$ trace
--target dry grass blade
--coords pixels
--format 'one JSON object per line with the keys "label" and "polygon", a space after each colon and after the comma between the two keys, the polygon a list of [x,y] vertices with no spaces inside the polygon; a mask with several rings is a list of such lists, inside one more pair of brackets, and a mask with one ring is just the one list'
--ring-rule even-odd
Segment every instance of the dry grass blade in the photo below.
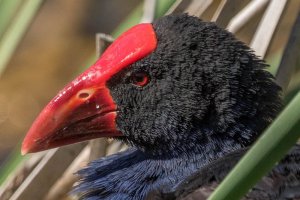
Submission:
{"label": "dry grass blade", "polygon": [[155,15],[156,1],[157,0],[144,0],[144,3],[143,14],[142,18],[140,22],[143,23],[151,23],[153,20]]}
{"label": "dry grass blade", "polygon": [[111,155],[115,153],[120,151],[121,150],[123,145],[122,142],[118,141],[111,141],[111,142],[107,149],[106,150],[106,155]]}
{"label": "dry grass blade", "polygon": [[101,33],[97,33],[96,36],[96,56],[99,57],[100,57],[100,56],[104,51],[114,40],[115,39],[111,36],[107,34]]}
{"label": "dry grass blade", "polygon": [[244,1],[236,0],[222,0],[213,16],[211,21],[215,22],[219,26],[223,28],[226,28],[227,24],[228,24],[232,17],[232,13],[236,13],[235,12],[240,6],[243,2]]}
{"label": "dry grass blade", "polygon": [[90,154],[91,149],[89,145],[87,145],[72,163],[66,170],[64,173],[56,182],[50,189],[48,193],[44,199],[47,200],[54,200],[61,199],[65,198],[71,189],[73,185],[78,179],[78,177],[74,175],[74,172],[78,171],[80,169],[85,166],[88,161],[88,158]]}
{"label": "dry grass blade", "polygon": [[252,40],[250,45],[252,49],[256,50],[256,55],[257,55],[263,58],[264,57],[270,42],[277,26],[281,15],[282,14],[284,9],[287,2],[287,0],[275,0],[271,1],[266,11]]}
{"label": "dry grass blade", "polygon": [[[79,154],[86,144],[87,143],[79,143],[81,144],[72,145],[57,149],[50,150],[43,158],[40,162],[34,169],[31,173],[24,181],[16,191],[11,198],[11,200],[17,200],[42,199],[49,189],[63,173],[78,154]],[[42,185],[44,187],[39,187]]]}
{"label": "dry grass blade", "polygon": [[266,6],[265,5],[270,1],[268,0],[255,0],[253,1],[252,1],[243,9],[230,21],[228,26],[227,28],[230,32],[235,33],[239,30],[257,13],[262,9]]}
{"label": "dry grass blade", "polygon": [[201,16],[204,12],[213,2],[212,0],[192,0],[188,7],[186,8],[185,12],[189,13],[190,15]]}
{"label": "dry grass blade", "polygon": [[182,13],[185,8],[186,10],[186,8],[189,4],[190,0],[176,0],[175,2],[169,9],[165,14],[166,15],[168,15],[174,13]]}
{"label": "dry grass blade", "polygon": [[45,154],[46,153],[42,152],[32,156],[28,159],[23,161],[21,165],[10,175],[0,189],[0,199],[3,200],[8,200],[22,183],[28,176],[37,165]]}
{"label": "dry grass blade", "polygon": [[201,16],[203,13],[213,2],[212,0],[177,0],[171,7],[167,12],[166,15],[173,14],[186,13],[186,12],[190,14],[190,15]]}
{"label": "dry grass blade", "polygon": [[284,51],[276,76],[276,80],[278,84],[282,87],[283,92],[285,92],[289,84],[290,80],[291,77],[297,64],[297,60],[299,60],[300,50],[300,12],[298,12],[298,15],[294,24],[287,44]]}
{"label": "dry grass blade", "polygon": [[88,155],[90,161],[97,159],[106,155],[106,150],[108,146],[108,142],[106,138],[100,138],[98,139],[90,140],[89,145],[91,148],[91,150],[89,156]]}

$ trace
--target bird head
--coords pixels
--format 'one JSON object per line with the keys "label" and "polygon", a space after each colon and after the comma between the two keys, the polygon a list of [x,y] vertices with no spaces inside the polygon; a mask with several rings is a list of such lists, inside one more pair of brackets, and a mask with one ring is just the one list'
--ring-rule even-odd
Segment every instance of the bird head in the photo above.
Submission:
{"label": "bird head", "polygon": [[109,137],[118,138],[142,150],[154,153],[170,152],[179,147],[179,149],[192,148],[197,142],[205,145],[209,143],[220,143],[226,145],[226,141],[234,141],[243,146],[250,144],[275,117],[280,107],[279,88],[274,82],[272,76],[265,70],[266,64],[255,56],[247,46],[240,42],[230,33],[218,27],[213,23],[204,22],[195,17],[184,14],[166,16],[151,24],[143,24],[137,25],[122,34],[104,53],[92,66],[58,93],[43,110],[37,118],[28,132],[23,142],[22,150],[23,154],[43,150],[94,138],[103,137]]}

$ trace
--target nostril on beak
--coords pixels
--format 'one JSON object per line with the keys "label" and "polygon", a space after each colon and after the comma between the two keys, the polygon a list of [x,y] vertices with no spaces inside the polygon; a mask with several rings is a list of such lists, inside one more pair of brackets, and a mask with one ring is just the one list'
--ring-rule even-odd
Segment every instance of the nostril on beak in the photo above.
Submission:
{"label": "nostril on beak", "polygon": [[83,92],[79,94],[78,97],[82,99],[84,99],[88,98],[90,94],[86,92]]}
{"label": "nostril on beak", "polygon": [[83,90],[79,92],[78,91],[77,97],[78,99],[85,100],[89,98],[93,93],[93,91],[87,90]]}

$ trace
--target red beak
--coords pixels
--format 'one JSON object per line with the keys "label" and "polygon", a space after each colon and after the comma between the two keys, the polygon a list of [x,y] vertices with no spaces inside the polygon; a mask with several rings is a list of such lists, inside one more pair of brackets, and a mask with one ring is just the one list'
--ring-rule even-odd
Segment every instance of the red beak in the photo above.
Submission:
{"label": "red beak", "polygon": [[156,48],[157,42],[155,33],[151,24],[140,24],[130,29],[124,33],[107,49],[99,60],[82,74],[70,83],[54,97],[38,116],[29,130],[22,144],[22,154],[35,152],[99,137],[115,137],[123,135],[117,128],[115,122],[117,114],[117,106],[114,102],[105,83],[115,74],[124,68],[148,55]]}

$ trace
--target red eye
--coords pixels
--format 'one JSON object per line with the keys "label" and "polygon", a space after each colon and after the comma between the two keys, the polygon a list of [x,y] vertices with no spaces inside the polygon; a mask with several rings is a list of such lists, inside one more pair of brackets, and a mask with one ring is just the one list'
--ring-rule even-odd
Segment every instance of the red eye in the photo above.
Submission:
{"label": "red eye", "polygon": [[148,84],[149,80],[149,78],[147,74],[143,72],[139,72],[139,73],[132,74],[131,77],[131,83],[140,87],[146,86]]}

